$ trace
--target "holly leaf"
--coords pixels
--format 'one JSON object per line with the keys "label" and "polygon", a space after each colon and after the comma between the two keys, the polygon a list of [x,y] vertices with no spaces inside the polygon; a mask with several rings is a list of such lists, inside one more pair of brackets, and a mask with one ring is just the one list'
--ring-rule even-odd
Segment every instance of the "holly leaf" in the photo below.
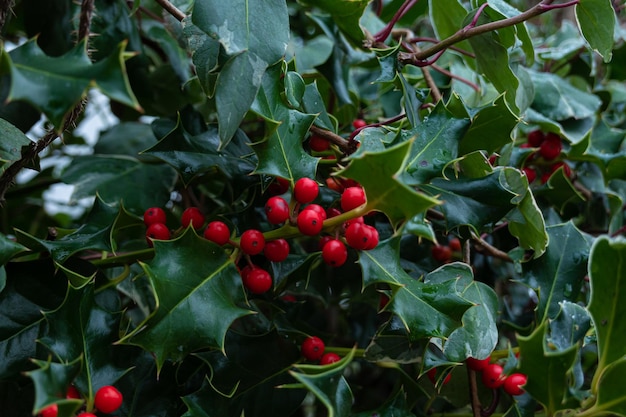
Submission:
{"label": "holly leaf", "polygon": [[161,159],[176,169],[184,184],[188,185],[191,181],[199,175],[209,172],[217,166],[230,180],[236,180],[243,177],[247,177],[254,169],[255,160],[247,157],[251,151],[247,143],[248,139],[242,131],[238,131],[228,144],[220,149],[221,144],[217,128],[211,126],[204,132],[198,135],[193,135],[186,131],[179,120],[175,129],[168,134],[155,145],[143,152]]}
{"label": "holly leaf", "polygon": [[409,338],[407,330],[404,324],[397,315],[393,315],[390,320],[381,326],[367,347],[364,356],[367,360],[374,362],[395,362],[403,364],[416,363],[422,359],[424,352],[426,340],[413,341]]}
{"label": "holly leaf", "polygon": [[364,35],[359,22],[365,10],[369,3],[369,0],[343,0],[339,1],[333,0],[303,0],[303,3],[319,8],[330,14],[336,24],[348,37],[354,44],[361,45]]}
{"label": "holly leaf", "polygon": [[403,132],[403,136],[412,143],[405,170],[401,177],[405,184],[415,186],[426,182],[435,177],[442,176],[442,171],[450,162],[458,157],[459,142],[470,126],[469,118],[456,118],[445,106],[441,100],[424,121],[407,132]]}
{"label": "holly leaf", "polygon": [[118,340],[121,314],[108,311],[107,293],[102,293],[99,297],[95,297],[93,285],[89,285],[79,289],[70,289],[62,306],[58,309],[52,312],[45,313],[48,330],[40,340],[61,362],[69,363],[82,358],[83,366],[74,383],[79,391],[90,395],[102,386],[114,384],[126,371],[115,359],[122,348],[114,345]]}
{"label": "holly leaf", "polygon": [[504,132],[511,132],[519,122],[518,117],[510,110],[502,94],[492,103],[479,109],[473,110],[470,127],[462,138],[459,145],[459,152],[463,155],[479,150],[483,150],[490,154],[495,151],[512,142],[511,135]]}
{"label": "holly leaf", "polygon": [[626,368],[626,358],[622,357],[614,362],[609,363],[607,367],[603,369],[595,388],[597,393],[596,401],[590,409],[584,411],[590,413],[587,415],[626,415],[626,396],[621,386]]}
{"label": "holly leaf", "polygon": [[328,417],[346,417],[350,415],[353,400],[353,396],[349,385],[345,379],[343,373],[347,365],[351,363],[354,356],[354,348],[350,353],[334,364],[318,366],[314,365],[295,365],[296,370],[289,372],[291,376],[297,380],[300,384],[285,386],[289,388],[294,388],[302,386],[312,392],[315,396],[327,409]]}
{"label": "holly leaf", "polygon": [[252,106],[252,110],[267,121],[267,133],[263,140],[252,145],[258,157],[258,164],[254,173],[283,177],[293,183],[298,179],[303,177],[314,178],[319,158],[314,158],[303,150],[302,141],[315,119],[315,115],[305,114],[288,107],[281,95],[284,89],[280,87],[281,65],[274,65],[265,75],[262,85]]}
{"label": "holly leaf", "polygon": [[100,198],[97,197],[91,210],[85,219],[85,223],[75,230],[62,229],[58,228],[54,230],[57,234],[57,239],[53,240],[43,239],[38,238],[16,228],[16,234],[21,242],[29,248],[39,250],[43,249],[49,252],[54,260],[62,265],[68,258],[74,254],[87,249],[108,251],[112,250],[110,237],[113,223],[118,214],[119,209],[103,202]]}
{"label": "holly leaf", "polygon": [[5,120],[0,118],[0,137],[2,137],[2,141],[0,143],[0,173],[2,173],[14,162],[20,160],[22,155],[21,151],[23,146],[29,145],[31,141],[24,133],[12,124]]}
{"label": "holly leaf", "polygon": [[461,325],[461,318],[467,309],[473,304],[458,293],[455,279],[431,283],[421,282],[408,275],[401,267],[399,262],[399,251],[400,239],[396,237],[382,242],[372,250],[359,252],[359,260],[363,273],[363,287],[378,283],[385,283],[393,287],[393,295],[385,310],[395,313],[402,321],[408,333],[409,338],[414,341],[424,337],[447,337],[457,328]]}
{"label": "holly leaf", "polygon": [[7,276],[5,288],[0,293],[0,349],[3,359],[0,363],[0,378],[5,380],[16,376],[21,372],[32,367],[29,359],[37,356],[37,345],[35,341],[44,325],[44,319],[43,312],[58,308],[63,302],[67,288],[67,281],[63,274],[56,274],[51,258],[26,262],[13,262],[5,265]]}
{"label": "holly leaf", "polygon": [[605,63],[610,62],[614,45],[614,34],[616,18],[615,11],[610,0],[581,0],[575,7],[576,19],[582,34],[592,50],[598,53],[603,59]]}
{"label": "holly leaf", "polygon": [[[123,155],[87,155],[74,158],[72,162],[64,171],[61,177],[62,181],[75,186],[72,196],[73,201],[98,194],[101,199],[109,204],[116,205],[123,203],[126,208],[137,214],[143,213],[147,207],[161,206],[169,200],[170,191],[175,178],[174,172],[169,166],[143,162],[138,159]],[[138,192],[134,187],[129,187],[129,184],[142,184],[142,191]]]}
{"label": "holly leaf", "polygon": [[540,326],[536,328],[530,336],[518,336],[520,355],[520,372],[527,375],[528,379],[524,388],[531,396],[545,407],[547,415],[553,415],[556,411],[575,407],[577,402],[565,397],[568,390],[568,374],[577,356],[577,346],[572,346],[564,350],[554,351],[546,350],[546,338],[548,326],[548,321],[544,320]]}
{"label": "holly leaf", "polygon": [[406,184],[400,179],[405,169],[407,160],[410,154],[413,141],[409,140],[378,152],[367,152],[359,153],[350,157],[350,164],[336,174],[352,179],[360,183],[365,191],[367,199],[366,209],[380,211],[388,217],[393,226],[397,228],[400,223],[417,215],[438,204],[438,200],[416,191]]}
{"label": "holly leaf", "polygon": [[246,302],[239,274],[233,262],[227,257],[222,248],[205,239],[198,237],[192,229],[187,229],[181,237],[168,241],[154,241],[155,257],[151,262],[142,265],[152,284],[156,299],[156,308],[144,323],[124,338],[121,342],[137,345],[155,354],[157,366],[160,370],[166,360],[171,359],[177,362],[192,351],[207,347],[217,347],[223,350],[226,332],[233,321],[250,313],[251,311],[238,307]]}
{"label": "holly leaf", "polygon": [[79,358],[74,361],[69,363],[57,363],[49,361],[33,360],[33,362],[39,368],[26,374],[33,382],[35,390],[35,400],[33,406],[33,414],[36,415],[44,408],[53,404],[57,404],[59,411],[58,416],[63,417],[68,417],[73,416],[82,404],[83,400],[73,399],[59,399],[65,397],[68,388],[71,384],[78,374],[82,365],[82,359]]}
{"label": "holly leaf", "polygon": [[613,363],[626,355],[626,350],[622,336],[626,330],[626,324],[622,318],[626,307],[626,276],[624,272],[626,267],[626,241],[622,239],[610,239],[606,237],[600,237],[591,248],[589,263],[589,276],[591,284],[591,296],[588,309],[592,317],[597,338],[598,354],[598,365],[592,389],[597,392],[597,384],[603,373]]}
{"label": "holly leaf", "polygon": [[89,88],[95,87],[111,99],[131,107],[139,111],[141,108],[131,89],[124,66],[126,42],[120,43],[114,53],[99,62],[92,63],[87,53],[85,41],[81,42],[62,56],[56,57],[47,56],[39,47],[36,39],[31,39],[8,54],[8,63],[11,75],[11,85],[8,101],[23,100],[28,102],[45,114],[57,129],[61,128],[68,113],[81,99]]}
{"label": "holly leaf", "polygon": [[543,256],[534,259],[522,265],[523,270],[522,281],[536,291],[539,299],[536,311],[538,322],[555,318],[560,310],[559,302],[564,300],[577,301],[583,279],[587,273],[588,252],[591,246],[591,239],[576,228],[572,222],[547,227],[549,243]]}

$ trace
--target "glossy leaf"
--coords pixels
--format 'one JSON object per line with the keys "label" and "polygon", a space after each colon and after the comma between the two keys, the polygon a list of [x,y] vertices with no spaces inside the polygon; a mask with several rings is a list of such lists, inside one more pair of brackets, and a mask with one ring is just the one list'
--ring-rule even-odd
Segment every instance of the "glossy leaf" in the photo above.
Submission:
{"label": "glossy leaf", "polygon": [[315,119],[315,115],[309,115],[289,108],[281,97],[282,90],[278,85],[281,73],[281,66],[274,66],[266,73],[262,86],[252,107],[254,111],[266,120],[268,132],[263,140],[253,144],[253,148],[257,155],[259,162],[255,172],[284,178],[293,183],[298,179],[303,177],[314,178],[318,160],[305,152],[301,142]]}
{"label": "glossy leaf", "polygon": [[603,372],[614,362],[623,357],[626,353],[621,337],[626,325],[621,319],[626,302],[623,298],[626,290],[626,277],[623,270],[626,265],[626,242],[622,239],[610,239],[602,236],[595,242],[591,248],[589,263],[589,276],[591,284],[591,297],[588,308],[592,318],[597,336],[598,354],[599,359],[598,370],[594,378],[593,390],[597,392],[598,379],[602,377]]}
{"label": "glossy leaf", "polygon": [[65,397],[68,388],[79,373],[82,363],[80,358],[70,363],[56,363],[49,360],[45,361],[35,360],[34,362],[39,368],[28,373],[28,377],[32,380],[35,388],[35,392],[34,413],[38,413],[44,408],[52,404],[56,404],[59,408],[59,416],[64,417],[68,417],[74,414],[82,404],[82,400],[59,400]]}
{"label": "glossy leaf", "polygon": [[553,226],[547,228],[549,243],[543,256],[523,264],[523,272],[522,281],[528,285],[536,291],[539,299],[536,314],[540,323],[547,319],[554,319],[560,310],[559,302],[563,300],[576,301],[580,290],[583,279],[587,273],[587,266],[589,249],[591,245],[591,238],[584,234],[570,222]]}
{"label": "glossy leaf", "polygon": [[553,415],[557,411],[572,407],[575,403],[566,397],[568,382],[568,373],[574,362],[577,352],[577,346],[572,346],[564,350],[554,351],[547,350],[545,346],[546,334],[548,327],[548,321],[544,321],[529,337],[518,336],[520,352],[520,372],[526,374],[528,379],[524,389],[543,405],[548,415]]}
{"label": "glossy leaf", "polygon": [[20,159],[22,147],[32,143],[25,134],[16,127],[4,119],[0,118],[0,137],[2,137],[2,141],[0,143],[0,173],[4,172],[12,163]]}
{"label": "glossy leaf", "polygon": [[365,351],[365,359],[375,362],[393,361],[402,364],[415,363],[421,360],[425,348],[426,340],[415,341],[411,341],[405,326],[398,316],[393,315],[390,320],[379,328],[377,333],[372,339]]}
{"label": "glossy leaf", "polygon": [[228,144],[220,149],[221,145],[218,132],[214,126],[210,126],[204,133],[193,135],[185,129],[180,120],[176,127],[155,145],[143,152],[146,154],[154,156],[170,164],[178,173],[185,184],[189,184],[193,179],[200,175],[209,173],[213,169],[217,167],[231,180],[237,180],[247,177],[254,169],[254,160],[248,156],[251,150],[248,146],[248,137],[239,130]]}
{"label": "glossy leaf", "polygon": [[120,44],[113,54],[101,61],[92,63],[87,54],[84,41],[60,57],[48,57],[38,46],[36,40],[31,40],[10,52],[11,88],[8,100],[25,100],[43,112],[57,128],[61,127],[70,109],[79,102],[89,87],[96,86],[106,95],[112,99],[139,110],[139,105],[130,87],[124,67],[124,55],[125,43]]}
{"label": "glossy leaf", "polygon": [[155,241],[155,257],[151,262],[142,265],[152,284],[157,301],[157,307],[141,327],[137,328],[122,340],[126,343],[138,345],[154,354],[159,370],[168,358],[178,362],[187,354],[201,348],[216,347],[223,349],[226,332],[234,320],[250,313],[239,306],[245,302],[241,279],[234,265],[219,246],[197,236],[192,229],[187,229],[183,235],[171,241]]}
{"label": "glossy leaf", "polygon": [[[465,19],[468,12],[459,0],[428,0],[428,7],[429,13],[436,34],[439,39],[444,39],[455,34],[459,30],[463,28]],[[470,44],[466,41],[459,43],[459,47],[466,50],[471,50]]]}
{"label": "glossy leaf", "polygon": [[441,101],[433,110],[424,121],[405,133],[405,137],[412,142],[411,148],[402,179],[408,185],[418,185],[424,183],[435,177],[440,177],[445,166],[458,156],[459,142],[471,124],[468,119],[454,117]]}
{"label": "glossy leaf", "polygon": [[626,358],[622,357],[608,365],[601,374],[596,386],[597,394],[597,398],[595,404],[587,411],[588,415],[597,415],[608,414],[621,416],[626,415],[626,396],[620,386],[621,382],[626,371]]}
{"label": "glossy leaf", "polygon": [[356,44],[360,44],[364,38],[363,31],[359,23],[361,17],[365,9],[369,5],[369,0],[344,0],[340,1],[328,0],[304,0],[303,3],[313,6],[319,7],[330,15],[339,28]]}
{"label": "glossy leaf", "polygon": [[350,159],[350,164],[338,174],[355,180],[360,183],[365,191],[367,199],[367,209],[383,212],[389,219],[394,227],[437,204],[437,200],[416,191],[397,178],[405,168],[412,145],[412,141],[407,141],[382,151],[374,153],[367,152],[353,155]]}
{"label": "glossy leaf", "polygon": [[119,340],[120,315],[107,310],[106,294],[102,294],[99,298],[95,297],[93,285],[78,289],[70,289],[63,304],[59,309],[45,314],[48,331],[40,340],[58,360],[68,363],[80,359],[84,362],[80,373],[73,382],[79,390],[87,395],[93,395],[97,389],[105,385],[112,385],[127,371],[114,360],[121,347],[112,345]]}
{"label": "glossy leaf", "polygon": [[479,109],[474,110],[471,119],[471,124],[469,128],[462,138],[459,145],[459,152],[463,155],[478,150],[483,150],[490,154],[498,150],[512,141],[510,134],[518,122],[518,119],[508,106],[502,95],[492,103]]}
{"label": "glossy leaf", "polygon": [[593,50],[602,56],[605,62],[610,62],[612,55],[612,51],[614,44],[614,33],[616,17],[612,4],[610,0],[582,0],[575,6],[576,18],[579,26],[582,33],[592,50]]}

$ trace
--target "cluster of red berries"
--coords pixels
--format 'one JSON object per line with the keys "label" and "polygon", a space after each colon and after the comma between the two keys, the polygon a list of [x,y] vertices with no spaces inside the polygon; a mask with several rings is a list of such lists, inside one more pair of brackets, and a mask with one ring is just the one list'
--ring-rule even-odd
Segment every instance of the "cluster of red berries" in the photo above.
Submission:
{"label": "cluster of red berries", "polygon": [[[96,411],[108,414],[113,413],[121,407],[123,400],[123,394],[113,386],[108,385],[100,388],[97,391],[94,398],[94,406]],[[58,408],[57,404],[53,404],[43,409],[39,414],[39,417],[57,417],[58,413]],[[81,395],[74,386],[70,386],[66,395],[66,399],[81,399]],[[77,417],[97,417],[94,413],[85,411],[78,414]]]}
{"label": "cluster of red berries", "polygon": [[310,336],[304,340],[301,346],[301,351],[304,358],[310,361],[319,361],[319,365],[328,365],[337,362],[341,359],[340,356],[335,353],[329,352],[325,353],[325,344],[318,336]]}
{"label": "cluster of red berries", "polygon": [[521,373],[513,373],[509,375],[504,375],[504,368],[500,365],[496,363],[491,363],[491,357],[486,358],[481,360],[472,358],[468,358],[466,361],[467,366],[471,369],[477,372],[481,372],[481,381],[487,388],[496,389],[502,387],[505,392],[513,396],[517,396],[524,393],[524,389],[522,387],[527,383],[527,376]]}
{"label": "cluster of red berries", "polygon": [[[366,203],[365,191],[358,185],[345,188],[341,194],[340,203],[341,210],[334,208],[325,209],[320,205],[311,203],[319,196],[319,186],[315,180],[308,178],[301,178],[295,182],[292,192],[292,205],[279,195],[274,195],[267,200],[264,208],[268,224],[279,225],[287,222],[297,227],[300,234],[307,236],[316,236],[322,232],[326,220],[359,207]],[[266,241],[265,235],[258,229],[248,229],[241,234],[238,240],[231,238],[231,231],[226,223],[216,220],[208,223],[203,233],[203,237],[221,246],[229,244],[240,249],[243,254],[247,256],[248,264],[239,270],[244,287],[254,294],[262,294],[271,289],[273,282],[268,271],[252,263],[249,257],[262,254],[271,262],[283,262],[290,253],[290,246],[286,239],[278,238]],[[369,250],[377,246],[379,239],[378,231],[372,226],[366,224],[361,216],[345,221],[341,229],[334,230],[334,235],[323,236],[320,241],[320,248],[324,262],[333,267],[339,267],[347,261],[348,250],[340,235],[342,234],[348,245],[356,250]],[[144,212],[144,222],[147,226],[146,237],[148,244],[152,246],[152,239],[166,240],[171,238],[170,230],[165,224],[166,214],[161,208],[153,207]],[[191,226],[198,231],[205,225],[205,217],[197,207],[191,207],[182,212],[181,223],[183,228]],[[286,192],[284,181],[276,180],[278,186],[270,192],[275,193],[281,191]]]}
{"label": "cluster of red berries", "polygon": [[453,253],[457,253],[461,252],[461,242],[457,237],[453,237],[449,240],[447,245],[442,245],[438,243],[431,247],[431,256],[437,261],[443,263],[449,263],[452,259]]}
{"label": "cluster of red berries", "polygon": [[[528,134],[527,142],[521,145],[522,148],[537,148],[528,158],[529,165],[523,167],[522,170],[528,180],[529,184],[534,182],[540,173],[541,184],[545,184],[549,179],[559,168],[563,168],[564,173],[566,177],[571,178],[572,174],[571,169],[567,163],[563,161],[557,161],[562,151],[562,141],[559,135],[551,132],[545,133],[540,130],[534,130]],[[538,156],[543,159],[538,161]]]}

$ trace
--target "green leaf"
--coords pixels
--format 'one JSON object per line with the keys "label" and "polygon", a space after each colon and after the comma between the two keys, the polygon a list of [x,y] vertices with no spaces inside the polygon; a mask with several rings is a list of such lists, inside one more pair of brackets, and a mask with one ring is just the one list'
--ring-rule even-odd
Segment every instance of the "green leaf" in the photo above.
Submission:
{"label": "green leaf", "polygon": [[380,243],[375,249],[368,251],[360,251],[359,260],[363,273],[363,287],[376,283],[386,283],[393,287],[394,293],[386,309],[396,314],[402,321],[412,342],[427,336],[442,337],[447,337],[457,328],[461,325],[460,319],[464,313],[473,303],[463,298],[456,288],[456,283],[454,279],[432,283],[421,282],[408,275],[401,267],[399,263],[399,238],[394,238]]}
{"label": "green leaf", "polygon": [[319,401],[327,408],[328,417],[349,417],[351,412],[353,397],[350,387],[343,375],[345,369],[352,360],[355,352],[351,349],[350,353],[339,361],[331,365],[314,366],[308,365],[295,365],[296,371],[290,371],[290,375],[298,381],[304,387],[314,394]]}
{"label": "green leaf", "polygon": [[176,128],[169,133],[155,145],[142,153],[154,156],[168,163],[178,172],[184,184],[188,185],[191,181],[199,175],[208,173],[217,167],[233,182],[247,177],[254,169],[254,160],[248,157],[251,150],[248,145],[248,138],[242,131],[238,131],[227,145],[221,148],[220,140],[217,129],[210,125],[206,131],[198,135],[193,135],[187,131],[179,120]]}
{"label": "green leaf", "polygon": [[601,374],[597,384],[597,396],[596,401],[592,407],[584,412],[580,413],[581,416],[591,416],[608,414],[622,416],[626,415],[626,396],[621,385],[626,371],[626,357],[621,357],[615,361],[608,364],[608,365]]}
{"label": "green leaf", "polygon": [[87,54],[85,42],[78,43],[74,49],[59,57],[48,57],[37,45],[36,38],[9,52],[10,59],[11,87],[8,100],[26,100],[46,115],[56,128],[61,128],[69,110],[78,103],[90,87],[96,87],[110,98],[138,110],[140,107],[131,89],[124,67],[124,53],[126,42],[121,43],[113,54],[99,62],[92,63]]}
{"label": "green leaf", "polygon": [[63,302],[67,288],[67,281],[62,274],[56,274],[53,262],[48,258],[29,262],[9,263],[6,267],[7,278],[5,287],[0,293],[0,349],[3,359],[0,363],[0,378],[4,380],[17,376],[20,372],[31,368],[30,359],[37,356],[37,345],[35,341],[39,336],[44,324],[44,317],[42,312],[58,308]]}
{"label": "green leaf", "polygon": [[20,230],[15,230],[19,240],[24,243],[27,247],[47,250],[55,261],[62,264],[66,260],[72,255],[78,252],[90,249],[108,251],[112,250],[110,238],[112,229],[112,225],[118,213],[119,209],[106,203],[97,197],[92,208],[85,220],[85,223],[75,230],[55,229],[59,236],[56,240],[40,239]]}
{"label": "green leaf", "polygon": [[314,115],[305,114],[289,108],[281,98],[280,78],[282,70],[280,65],[276,65],[267,72],[252,109],[267,121],[267,131],[266,136],[262,141],[253,144],[253,148],[257,155],[259,162],[255,172],[284,178],[293,183],[298,179],[303,177],[314,178],[318,160],[305,152],[301,142],[315,119]]}
{"label": "green leaf", "polygon": [[321,127],[334,132],[337,132],[336,120],[333,121],[326,109],[325,103],[318,89],[317,81],[306,85],[303,100],[303,108],[306,113],[313,114],[317,114],[317,118],[315,120],[315,124]]}
{"label": "green leaf", "polygon": [[213,97],[214,93],[214,82],[212,78],[219,68],[219,64],[221,45],[219,41],[211,37],[192,23],[190,17],[186,17],[182,22],[183,28],[183,34],[187,42],[187,47],[191,54],[192,61],[195,67],[198,78],[201,86],[208,97]]}
{"label": "green leaf", "polygon": [[400,390],[392,399],[377,409],[354,414],[351,416],[353,417],[415,417],[415,415],[409,411],[409,407],[406,400],[406,393]]}
{"label": "green leaf", "polygon": [[607,368],[616,361],[626,355],[626,349],[621,337],[626,329],[626,323],[623,319],[624,310],[626,306],[626,276],[625,272],[626,264],[626,242],[623,238],[611,239],[604,237],[599,237],[591,248],[589,263],[589,276],[591,284],[591,296],[588,308],[593,320],[597,339],[597,345],[599,361],[592,388],[593,392],[598,392],[598,382]]}
{"label": "green leaf", "polygon": [[296,72],[292,71],[288,71],[285,75],[285,96],[290,106],[294,108],[301,108],[303,104],[303,99],[305,91],[306,86],[304,80],[301,75]]}
{"label": "green leaf", "polygon": [[61,361],[67,363],[82,359],[83,363],[82,369],[74,382],[79,391],[91,396],[101,386],[114,384],[127,370],[120,367],[115,359],[120,353],[121,347],[112,345],[119,340],[120,313],[108,312],[106,302],[107,294],[103,294],[99,298],[94,295],[93,284],[79,289],[70,289],[62,306],[53,312],[44,313],[49,331],[39,340]]}
{"label": "green leaf", "polygon": [[443,169],[453,160],[457,158],[459,142],[471,124],[467,118],[455,118],[441,100],[424,121],[408,131],[403,133],[412,143],[405,170],[401,178],[408,185],[417,185],[428,182],[431,178],[442,176]]}
{"label": "green leaf", "polygon": [[572,85],[565,79],[555,74],[547,73],[542,73],[529,71],[533,81],[535,90],[542,93],[536,95],[532,104],[532,108],[550,119],[558,121],[572,118],[577,120],[594,117],[601,104],[601,100],[596,96],[590,93],[580,90]]}
{"label": "green leaf", "polygon": [[0,137],[2,137],[2,141],[0,143],[0,174],[4,172],[12,163],[21,159],[22,152],[21,154],[22,147],[30,144],[31,140],[19,129],[7,121],[0,118]]}
{"label": "green leaf", "polygon": [[155,257],[151,262],[142,265],[152,284],[157,300],[156,310],[149,316],[145,323],[123,339],[125,343],[138,345],[154,354],[156,358],[157,366],[160,370],[167,359],[179,361],[187,354],[198,349],[208,347],[216,347],[223,349],[226,332],[234,320],[251,312],[238,306],[245,303],[245,297],[239,274],[235,266],[220,247],[196,235],[192,229],[187,229],[183,235],[171,241],[155,241]]}
{"label": "green leaf", "polygon": [[403,104],[407,118],[411,126],[415,127],[420,124],[419,116],[420,108],[423,103],[427,98],[428,95],[423,91],[417,90],[404,76],[401,72],[397,72],[397,76],[400,81],[403,93]]}
{"label": "green leaf", "polygon": [[70,363],[56,363],[49,361],[34,360],[33,362],[40,368],[33,371],[28,372],[27,375],[33,382],[35,390],[35,401],[33,405],[33,414],[37,414],[44,408],[52,404],[56,404],[59,408],[59,416],[64,417],[73,416],[82,404],[82,400],[58,400],[65,397],[68,388],[78,374],[82,365],[82,359],[80,358]]}
{"label": "green leaf", "polygon": [[522,281],[536,291],[539,299],[536,311],[537,319],[540,323],[547,319],[554,319],[560,310],[560,302],[564,300],[577,301],[583,279],[587,273],[588,252],[591,246],[590,237],[584,234],[570,222],[546,228],[550,242],[543,256],[523,264],[523,270]]}
{"label": "green leaf", "polygon": [[364,35],[359,22],[364,11],[369,4],[369,0],[338,0],[301,0],[302,3],[317,7],[330,14],[336,24],[348,37],[355,44],[360,45],[364,39]]}
{"label": "green leaf", "polygon": [[338,172],[338,175],[353,179],[360,183],[365,191],[367,199],[367,209],[381,211],[388,217],[394,227],[437,204],[437,200],[416,191],[397,178],[405,169],[407,160],[409,156],[413,141],[409,140],[379,152],[364,152],[353,155],[350,159],[350,164],[344,169]]}
{"label": "green leaf", "polygon": [[401,364],[417,363],[422,360],[426,343],[426,339],[416,341],[412,341],[409,337],[407,330],[401,319],[397,316],[393,315],[390,320],[380,327],[375,335],[370,342],[365,351],[364,357],[368,360],[374,362],[395,362]]}
{"label": "green leaf", "polygon": [[[76,187],[71,195],[74,201],[97,194],[104,202],[114,205],[122,204],[131,211],[137,214],[142,214],[146,208],[156,206],[163,206],[169,199],[171,188],[175,178],[174,172],[168,167],[163,165],[146,163],[132,157],[121,155],[87,155],[74,158],[72,162],[63,172],[61,180]],[[138,192],[134,187],[129,187],[129,184],[142,184],[142,191]]]}
{"label": "green leaf", "polygon": [[[27,251],[28,249],[14,240],[1,233],[0,234],[0,265],[4,266],[8,262],[16,255],[23,252]],[[0,291],[1,293],[1,286]]]}
{"label": "green leaf", "polygon": [[[428,8],[433,27],[438,39],[444,39],[451,36],[464,27],[464,21],[468,13],[459,0],[428,0]],[[464,41],[457,44],[459,48],[469,51],[473,50],[468,42]]]}
{"label": "green leaf", "polygon": [[616,18],[615,12],[612,4],[610,0],[582,0],[576,4],[575,9],[577,22],[582,33],[592,50],[601,55],[606,63],[611,61],[614,42],[614,34]]}
{"label": "green leaf", "polygon": [[479,109],[474,110],[471,120],[471,124],[469,128],[462,138],[459,145],[459,151],[461,155],[467,154],[473,151],[483,150],[490,154],[498,150],[507,144],[511,143],[512,139],[510,134],[519,122],[518,118],[511,110],[504,99],[504,95],[500,95],[494,102]]}
{"label": "green leaf", "polygon": [[547,320],[536,328],[530,336],[518,336],[520,352],[520,372],[526,374],[528,379],[524,389],[546,408],[546,415],[553,415],[557,411],[574,407],[576,403],[565,397],[568,390],[568,373],[573,364],[577,354],[577,345],[564,350],[556,351],[547,350],[545,344],[548,326]]}

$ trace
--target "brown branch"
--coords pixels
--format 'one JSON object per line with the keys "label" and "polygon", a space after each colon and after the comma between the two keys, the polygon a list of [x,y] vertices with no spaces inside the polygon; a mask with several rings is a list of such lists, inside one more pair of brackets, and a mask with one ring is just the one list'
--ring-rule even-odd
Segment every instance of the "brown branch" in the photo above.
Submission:
{"label": "brown branch", "polygon": [[[38,155],[65,131],[71,127],[74,126],[84,108],[85,100],[83,99],[68,112],[61,129],[58,131],[53,128],[48,131],[45,135],[36,142],[32,142],[28,145],[22,148],[21,158],[13,163],[4,171],[0,177],[0,205],[4,205],[6,192],[15,183],[15,178],[22,169],[28,166],[32,166]],[[94,0],[83,0],[81,7],[78,36],[77,37],[77,44],[89,37],[91,21],[93,15],[94,5]]]}
{"label": "brown branch", "polygon": [[506,253],[496,248],[490,244],[480,237],[472,233],[472,237],[478,246],[485,252],[489,255],[502,260],[509,262],[513,262],[512,258]]}
{"label": "brown branch", "polygon": [[318,127],[314,125],[309,128],[312,133],[321,137],[340,147],[345,154],[350,154],[356,151],[357,147],[357,142],[347,140],[331,131],[324,129]]}
{"label": "brown branch", "polygon": [[156,0],[157,3],[165,10],[178,20],[181,21],[186,17],[185,13],[184,13],[171,3],[167,0]]}

